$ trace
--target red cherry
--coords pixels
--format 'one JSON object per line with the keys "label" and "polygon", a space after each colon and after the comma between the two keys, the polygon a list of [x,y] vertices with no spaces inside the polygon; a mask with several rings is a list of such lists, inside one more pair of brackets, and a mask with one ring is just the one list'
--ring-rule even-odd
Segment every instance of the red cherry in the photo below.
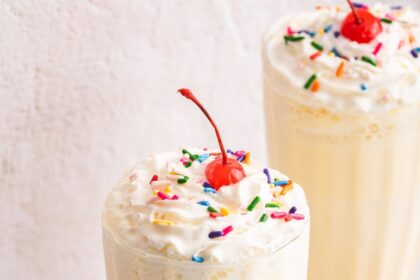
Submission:
{"label": "red cherry", "polygon": [[244,170],[241,164],[236,159],[228,158],[217,126],[207,111],[201,103],[197,99],[189,89],[179,89],[178,92],[195,103],[205,115],[208,119],[215,130],[222,156],[217,158],[207,165],[205,173],[208,182],[218,191],[221,187],[231,185],[236,183],[243,179],[246,175]]}
{"label": "red cherry", "polygon": [[360,43],[369,43],[377,36],[382,32],[382,25],[380,20],[368,11],[365,9],[355,9],[352,3],[348,1],[352,10],[352,12],[348,14],[343,23],[341,29],[341,34],[345,37],[353,41]]}
{"label": "red cherry", "polygon": [[234,184],[242,180],[246,175],[244,170],[241,164],[236,160],[229,157],[227,163],[223,163],[223,158],[219,157],[212,161],[207,167],[205,172],[208,182],[218,191],[222,186],[226,186]]}

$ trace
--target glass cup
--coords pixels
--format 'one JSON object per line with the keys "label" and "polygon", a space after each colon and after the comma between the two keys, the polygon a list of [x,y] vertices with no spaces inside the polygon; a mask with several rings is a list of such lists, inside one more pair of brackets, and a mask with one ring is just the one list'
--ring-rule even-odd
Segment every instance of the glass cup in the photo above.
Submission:
{"label": "glass cup", "polygon": [[283,246],[274,252],[268,255],[246,259],[237,262],[225,264],[213,264],[186,262],[181,262],[161,257],[154,256],[149,256],[143,252],[128,246],[113,235],[107,228],[105,224],[103,226],[103,242],[104,246],[107,280],[210,280],[245,280],[266,279],[281,280],[285,279],[302,280],[307,279],[307,265],[309,241],[309,222],[307,219],[303,232],[299,235],[294,237]]}
{"label": "glass cup", "polygon": [[420,241],[420,104],[377,113],[364,113],[351,115],[344,113],[335,113],[323,108],[315,108],[298,103],[287,96],[286,90],[278,81],[273,81],[268,63],[264,64],[264,74],[265,113],[269,155],[271,165],[293,177],[304,186],[310,204],[312,220],[309,271],[309,279],[359,280],[372,279],[412,279],[416,263],[419,259]]}

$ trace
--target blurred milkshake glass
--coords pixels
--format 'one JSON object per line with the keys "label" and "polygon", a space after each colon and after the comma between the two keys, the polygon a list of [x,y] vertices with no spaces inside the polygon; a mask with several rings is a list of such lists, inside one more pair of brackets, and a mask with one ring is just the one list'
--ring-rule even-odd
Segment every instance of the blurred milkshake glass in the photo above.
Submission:
{"label": "blurred milkshake glass", "polygon": [[[309,274],[311,280],[345,279],[370,280],[412,279],[420,249],[420,60],[420,14],[404,7],[393,7],[377,4],[368,10],[381,19],[383,31],[369,43],[358,43],[345,38],[340,32],[343,22],[351,9],[343,7],[319,7],[314,11],[283,19],[273,26],[266,35],[263,42],[263,67],[267,134],[271,164],[303,184],[311,206],[312,220]],[[362,9],[368,9],[363,5],[357,5]]]}
{"label": "blurred milkshake glass", "polygon": [[136,165],[124,176],[108,196],[103,213],[103,237],[107,276],[108,280],[249,280],[263,279],[282,280],[307,280],[307,267],[309,243],[309,210],[304,192],[301,187],[279,172],[265,167],[250,158],[250,154],[241,151],[231,152],[229,158],[237,161],[243,166],[246,177],[232,185],[222,187],[218,190],[208,183],[204,174],[207,166],[216,159],[215,154],[203,149],[186,149],[175,152],[166,153],[147,158]]}

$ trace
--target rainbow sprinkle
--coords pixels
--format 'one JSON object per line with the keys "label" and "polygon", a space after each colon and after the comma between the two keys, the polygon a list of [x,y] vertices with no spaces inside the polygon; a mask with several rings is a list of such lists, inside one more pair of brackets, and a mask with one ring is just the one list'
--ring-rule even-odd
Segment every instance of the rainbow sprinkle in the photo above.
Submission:
{"label": "rainbow sprinkle", "polygon": [[268,168],[264,168],[263,171],[267,178],[267,183],[270,184],[272,183],[271,176]]}
{"label": "rainbow sprinkle", "polygon": [[329,33],[332,29],[333,25],[331,24],[328,25],[324,28],[324,32],[327,33]]}
{"label": "rainbow sprinkle", "polygon": [[193,256],[192,257],[192,261],[199,263],[203,263],[204,262],[204,258],[203,257]]}
{"label": "rainbow sprinkle", "polygon": [[213,231],[209,233],[208,237],[211,239],[212,239],[216,238],[221,237],[223,236],[223,232],[221,231]]}
{"label": "rainbow sprinkle", "polygon": [[233,227],[232,225],[231,225],[227,227],[222,230],[223,236],[225,236],[231,232],[232,232],[234,228]]}
{"label": "rainbow sprinkle", "polygon": [[207,201],[203,200],[196,203],[203,206],[207,206],[206,207],[210,205],[211,204]]}
{"label": "rainbow sprinkle", "polygon": [[290,180],[279,180],[275,179],[273,183],[275,186],[284,186],[290,184]]}
{"label": "rainbow sprinkle", "polygon": [[366,84],[362,83],[360,87],[362,91],[366,91],[367,89],[367,88]]}
{"label": "rainbow sprinkle", "polygon": [[314,75],[311,75],[309,79],[306,82],[304,86],[304,88],[308,90],[316,79],[317,79],[317,75],[316,74],[312,74]]}
{"label": "rainbow sprinkle", "polygon": [[418,54],[420,53],[420,47],[416,48],[415,48],[410,51],[410,52],[414,58],[418,58]]}
{"label": "rainbow sprinkle", "polygon": [[173,221],[166,220],[160,219],[154,219],[153,222],[154,224],[163,225],[174,225],[177,224]]}
{"label": "rainbow sprinkle", "polygon": [[324,49],[324,47],[320,44],[314,41],[311,42],[312,47],[313,47],[319,51],[322,52]]}
{"label": "rainbow sprinkle", "polygon": [[369,64],[370,64],[375,67],[377,66],[377,63],[372,59],[366,56],[362,56],[361,60],[364,62],[365,62]]}
{"label": "rainbow sprinkle", "polygon": [[317,52],[313,54],[309,57],[311,58],[309,59],[314,60],[323,54],[322,53],[322,52]]}
{"label": "rainbow sprinkle", "polygon": [[296,213],[297,209],[294,205],[293,207],[290,208],[289,213],[291,214]]}
{"label": "rainbow sprinkle", "polygon": [[207,211],[211,213],[219,213],[219,211],[213,207],[212,206],[208,206]]}
{"label": "rainbow sprinkle", "polygon": [[394,22],[390,19],[386,18],[382,18],[381,21],[382,22],[387,24],[391,24]]}
{"label": "rainbow sprinkle", "polygon": [[280,208],[280,205],[276,203],[266,203],[265,206],[265,208]]}
{"label": "rainbow sprinkle", "polygon": [[343,61],[342,61],[336,71],[336,77],[341,77],[343,75],[345,66],[345,62]]}
{"label": "rainbow sprinkle", "polygon": [[259,196],[256,196],[248,206],[247,209],[249,211],[253,211],[253,210],[261,200]]}
{"label": "rainbow sprinkle", "polygon": [[268,218],[268,215],[264,213],[261,217],[259,221],[260,222],[266,222]]}
{"label": "rainbow sprinkle", "polygon": [[305,39],[305,37],[303,36],[284,36],[285,43],[287,44],[289,42],[299,42]]}
{"label": "rainbow sprinkle", "polygon": [[382,48],[383,47],[383,43],[379,42],[376,46],[373,52],[373,56],[374,55],[376,56]]}

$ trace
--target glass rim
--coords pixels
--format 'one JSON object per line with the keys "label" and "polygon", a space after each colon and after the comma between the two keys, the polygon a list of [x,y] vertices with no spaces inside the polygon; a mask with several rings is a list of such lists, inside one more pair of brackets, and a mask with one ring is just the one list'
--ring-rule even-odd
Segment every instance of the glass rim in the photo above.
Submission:
{"label": "glass rim", "polygon": [[248,257],[236,259],[236,260],[231,262],[217,263],[206,262],[202,263],[195,262],[191,260],[187,261],[178,260],[160,256],[152,253],[148,254],[143,250],[133,247],[129,245],[120,238],[116,236],[106,227],[103,218],[102,221],[102,230],[107,232],[117,244],[125,249],[130,251],[137,257],[145,259],[149,262],[153,262],[162,264],[166,264],[172,266],[180,267],[209,268],[223,268],[251,262],[257,260],[261,260],[267,258],[276,254],[291,244],[304,235],[305,231],[307,230],[310,225],[310,217],[305,217],[304,224],[299,232],[290,237],[286,238],[284,242],[277,248],[266,253]]}

